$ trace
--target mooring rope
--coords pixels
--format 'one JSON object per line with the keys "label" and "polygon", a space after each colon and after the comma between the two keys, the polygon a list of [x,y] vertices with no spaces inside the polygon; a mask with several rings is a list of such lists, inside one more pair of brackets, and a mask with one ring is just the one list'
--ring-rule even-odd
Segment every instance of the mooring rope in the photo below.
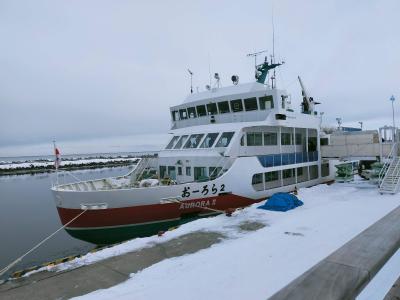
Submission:
{"label": "mooring rope", "polygon": [[40,242],[24,254],[15,260],[0,271],[0,276],[1,276],[23,259],[26,256],[35,250],[61,230],[68,226],[70,224],[77,219],[87,211],[89,209],[86,209],[84,210],[64,225],[47,237]]}

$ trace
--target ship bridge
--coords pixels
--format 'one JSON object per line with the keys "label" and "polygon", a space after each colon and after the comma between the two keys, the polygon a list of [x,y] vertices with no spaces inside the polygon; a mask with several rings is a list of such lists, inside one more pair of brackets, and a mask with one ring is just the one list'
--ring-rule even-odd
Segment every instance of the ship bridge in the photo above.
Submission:
{"label": "ship bridge", "polygon": [[172,123],[171,129],[177,129],[186,127],[211,124],[216,123],[229,123],[259,121],[265,120],[270,113],[283,114],[287,111],[292,111],[287,101],[288,95],[282,90],[272,89],[267,85],[256,82],[251,83],[241,84],[218,88],[216,87],[202,92],[190,94],[182,104],[170,108]]}

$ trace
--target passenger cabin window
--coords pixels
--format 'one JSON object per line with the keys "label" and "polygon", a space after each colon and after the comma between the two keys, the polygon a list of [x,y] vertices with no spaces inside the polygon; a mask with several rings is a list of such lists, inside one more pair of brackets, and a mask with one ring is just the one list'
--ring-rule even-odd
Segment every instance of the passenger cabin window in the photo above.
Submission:
{"label": "passenger cabin window", "polygon": [[198,105],[200,106],[196,106],[197,113],[198,117],[205,116],[207,115],[205,105]]}
{"label": "passenger cabin window", "polygon": [[254,174],[252,178],[252,185],[253,187],[256,191],[260,191],[264,190],[263,178],[263,174],[261,173],[257,173],[259,174]]}
{"label": "passenger cabin window", "polygon": [[277,133],[269,132],[265,132],[264,135],[264,145],[268,146],[269,145],[277,145]]}
{"label": "passenger cabin window", "polygon": [[211,103],[207,104],[207,110],[209,115],[214,115],[218,114],[217,107],[216,103]]}
{"label": "passenger cabin window", "polygon": [[175,145],[179,138],[179,136],[174,136],[171,140],[166,147],[166,149],[172,149],[174,145]]}
{"label": "passenger cabin window", "polygon": [[273,98],[274,97],[270,96],[259,97],[259,104],[260,110],[263,110],[270,109],[274,108],[273,99]]}
{"label": "passenger cabin window", "polygon": [[218,133],[208,133],[206,137],[203,142],[200,146],[200,148],[211,148],[213,145],[218,135]]}
{"label": "passenger cabin window", "polygon": [[179,111],[180,119],[182,120],[187,119],[187,113],[186,109],[180,109]]}
{"label": "passenger cabin window", "polygon": [[205,134],[193,134],[195,135],[191,135],[188,140],[184,146],[184,148],[197,148],[201,140],[204,135]]}
{"label": "passenger cabin window", "polygon": [[293,171],[295,169],[286,169],[282,171],[283,177],[283,179],[290,178],[294,176]]}
{"label": "passenger cabin window", "polygon": [[260,132],[256,133],[247,133],[247,146],[262,146],[262,133]]}
{"label": "passenger cabin window", "polygon": [[191,118],[195,118],[197,117],[196,112],[196,111],[195,107],[189,107],[187,110],[188,113],[188,117]]}
{"label": "passenger cabin window", "polygon": [[209,176],[211,180],[217,178],[217,176],[221,173],[222,169],[222,167],[209,167]]}
{"label": "passenger cabin window", "polygon": [[244,104],[246,112],[247,111],[251,111],[256,110],[258,109],[257,104],[257,100],[254,96],[253,98],[244,99]]}
{"label": "passenger cabin window", "polygon": [[217,143],[215,147],[227,147],[229,144],[234,134],[234,132],[224,132],[221,136]]}
{"label": "passenger cabin window", "polygon": [[302,134],[300,133],[296,133],[295,138],[296,145],[302,145]]}
{"label": "passenger cabin window", "polygon": [[181,136],[181,137],[174,147],[174,149],[180,149],[182,146],[186,141],[188,137],[188,135],[185,135]]}
{"label": "passenger cabin window", "polygon": [[191,176],[191,168],[192,167],[188,166],[186,168],[186,176]]}
{"label": "passenger cabin window", "polygon": [[206,167],[194,167],[194,180],[197,181],[203,181],[208,180],[206,173]]}
{"label": "passenger cabin window", "polygon": [[281,133],[281,145],[292,145],[292,137],[291,133]]}
{"label": "passenger cabin window", "polygon": [[161,179],[165,178],[165,177],[167,174],[166,170],[167,170],[166,166],[161,166],[160,164],[160,177]]}
{"label": "passenger cabin window", "polygon": [[242,100],[240,99],[236,100],[234,100],[230,101],[232,110],[232,112],[239,112],[243,111],[243,109]]}
{"label": "passenger cabin window", "polygon": [[229,103],[228,101],[224,101],[222,102],[218,102],[218,106],[219,112],[220,114],[229,113],[230,113]]}
{"label": "passenger cabin window", "polygon": [[271,171],[273,172],[269,172],[265,173],[265,182],[269,182],[278,180],[279,179],[279,175],[278,171]]}

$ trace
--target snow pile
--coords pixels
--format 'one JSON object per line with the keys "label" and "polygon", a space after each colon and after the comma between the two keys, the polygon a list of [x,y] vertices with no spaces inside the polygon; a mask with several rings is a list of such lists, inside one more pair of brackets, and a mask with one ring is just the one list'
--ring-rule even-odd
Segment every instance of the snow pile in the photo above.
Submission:
{"label": "snow pile", "polygon": [[[230,218],[223,215],[195,221],[182,226],[176,230],[167,233],[162,237],[156,236],[132,240],[111,248],[91,254],[53,268],[53,270],[61,270],[95,262],[105,258],[150,246],[195,231],[218,231],[228,237],[220,243],[192,254],[165,260],[155,264],[135,274],[131,274],[131,278],[125,282],[105,290],[99,290],[78,298],[81,299],[258,299],[266,299],[273,294],[399,205],[400,196],[380,195],[377,190],[346,187],[339,184],[317,186],[299,190],[299,199],[304,201],[304,205],[288,212],[276,212],[257,209],[258,204],[234,213]],[[239,225],[250,220],[265,223],[265,227],[253,232],[244,232],[239,229]]]}

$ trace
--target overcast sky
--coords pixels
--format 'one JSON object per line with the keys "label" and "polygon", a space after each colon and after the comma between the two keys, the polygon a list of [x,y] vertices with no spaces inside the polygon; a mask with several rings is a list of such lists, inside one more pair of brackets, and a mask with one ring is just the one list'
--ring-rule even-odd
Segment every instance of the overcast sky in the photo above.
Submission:
{"label": "overcast sky", "polygon": [[0,148],[29,144],[49,143],[55,138],[59,141],[88,140],[140,134],[139,144],[147,144],[146,135],[158,136],[168,130],[170,123],[169,106],[181,103],[189,91],[190,83],[187,67],[194,71],[194,85],[203,90],[208,81],[209,61],[212,73],[220,72],[222,85],[229,85],[231,74],[238,74],[241,82],[253,81],[253,60],[246,57],[247,53],[266,49],[272,53],[271,15],[273,6],[275,25],[275,55],[287,63],[278,70],[278,87],[287,89],[292,96],[293,107],[298,108],[300,103],[300,90],[296,75],[301,76],[310,94],[323,104],[317,108],[324,113],[324,123],[335,124],[335,117],[342,117],[345,124],[355,125],[362,120],[367,128],[376,128],[380,125],[391,124],[391,106],[389,98],[393,93],[396,97],[395,108],[399,114],[400,88],[400,1],[274,1],[114,1],[30,1],[0,0]]}

